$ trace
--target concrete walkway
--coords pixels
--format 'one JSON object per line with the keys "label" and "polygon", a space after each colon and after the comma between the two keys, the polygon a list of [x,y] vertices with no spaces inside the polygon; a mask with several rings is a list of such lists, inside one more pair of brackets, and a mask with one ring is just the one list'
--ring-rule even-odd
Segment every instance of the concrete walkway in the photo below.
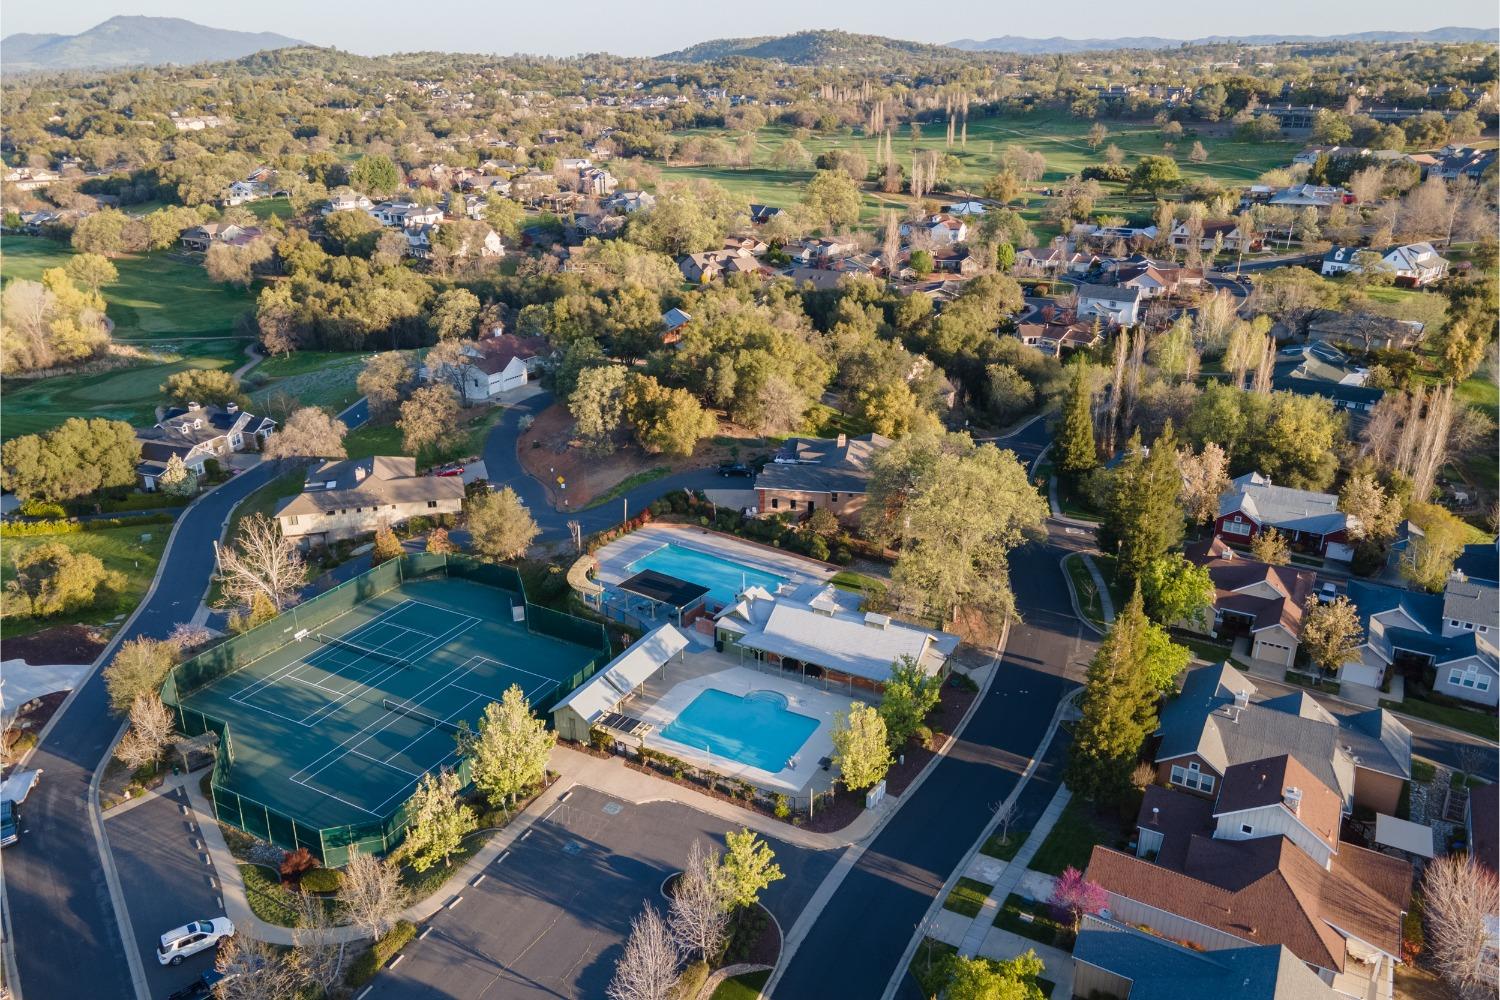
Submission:
{"label": "concrete walkway", "polygon": [[1080,556],[1091,577],[1098,594],[1102,618],[1107,625],[1115,620],[1115,612],[1109,590],[1101,572],[1091,555],[1087,553],[1081,553]]}
{"label": "concrete walkway", "polygon": [[1005,865],[980,911],[965,930],[961,940],[953,943],[958,944],[961,956],[970,957],[978,953],[987,935],[993,928],[993,922],[1005,899],[1016,890],[1028,869],[1029,864],[1052,829],[1072,795],[1066,787],[1060,787],[1013,860]]}

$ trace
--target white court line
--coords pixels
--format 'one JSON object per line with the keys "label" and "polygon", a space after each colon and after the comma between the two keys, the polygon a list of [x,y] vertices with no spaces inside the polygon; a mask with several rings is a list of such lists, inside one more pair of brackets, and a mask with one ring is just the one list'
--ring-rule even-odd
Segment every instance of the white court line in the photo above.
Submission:
{"label": "white court line", "polygon": [[[253,683],[229,699],[241,704],[250,705],[246,699],[275,682],[289,672],[296,672],[308,665],[317,665],[313,662],[334,647],[322,646],[307,657],[299,659],[285,666]],[[384,619],[394,616],[404,606],[404,602],[385,611],[354,629],[350,634],[358,633],[374,625],[384,623]],[[325,671],[336,675],[337,671]]]}
{"label": "white court line", "polygon": [[388,767],[406,774],[413,779],[418,779],[422,776],[397,765],[392,764],[389,759],[383,760],[377,758],[358,750],[351,750],[348,755],[356,756]]}

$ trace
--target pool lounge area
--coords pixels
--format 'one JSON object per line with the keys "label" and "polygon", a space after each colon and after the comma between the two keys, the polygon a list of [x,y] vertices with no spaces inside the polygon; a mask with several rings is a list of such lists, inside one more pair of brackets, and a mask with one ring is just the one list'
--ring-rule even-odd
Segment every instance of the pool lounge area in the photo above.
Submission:
{"label": "pool lounge area", "polygon": [[797,758],[808,738],[818,727],[818,719],[791,711],[787,694],[768,688],[756,689],[739,696],[714,687],[700,692],[660,733],[660,738],[693,750],[697,749],[769,772],[781,771]]}

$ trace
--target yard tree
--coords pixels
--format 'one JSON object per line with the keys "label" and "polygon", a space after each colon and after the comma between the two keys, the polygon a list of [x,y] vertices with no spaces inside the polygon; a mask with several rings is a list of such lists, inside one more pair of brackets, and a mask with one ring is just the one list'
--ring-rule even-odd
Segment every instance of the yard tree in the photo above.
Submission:
{"label": "yard tree", "polygon": [[13,558],[14,576],[6,585],[6,594],[14,612],[38,619],[93,607],[116,596],[125,588],[126,580],[124,573],[107,569],[99,558],[91,553],[76,551],[63,542],[47,542],[20,550]]}
{"label": "yard tree", "polygon": [[830,234],[840,227],[854,225],[859,219],[861,197],[859,187],[847,174],[840,170],[819,170],[803,189],[802,202],[809,215]]}
{"label": "yard tree", "polygon": [[1427,862],[1422,881],[1421,894],[1428,950],[1440,976],[1465,1000],[1486,1000],[1496,995],[1497,971],[1493,955],[1494,915],[1500,908],[1500,892],[1495,871],[1458,852]]}
{"label": "yard tree", "polygon": [[393,420],[399,414],[399,406],[413,388],[416,378],[416,371],[409,355],[394,350],[373,355],[365,364],[356,381],[357,390],[366,400],[372,420],[382,422]]}
{"label": "yard tree", "polygon": [[629,372],[623,365],[604,364],[583,369],[577,376],[576,387],[567,398],[567,406],[575,421],[575,431],[583,440],[588,448],[597,454],[607,454],[615,449],[614,436],[624,418],[624,403]]}
{"label": "yard tree", "polygon": [[372,565],[379,565],[392,559],[400,558],[404,551],[400,540],[396,535],[388,521],[382,519],[377,526],[374,536],[372,554]]}
{"label": "yard tree", "polygon": [[1180,171],[1175,160],[1166,156],[1151,155],[1143,157],[1137,164],[1127,185],[1128,189],[1156,197],[1166,191],[1176,187],[1181,181]]}
{"label": "yard tree", "polygon": [[402,181],[399,170],[389,157],[380,154],[362,156],[349,171],[350,184],[357,190],[372,196],[387,195],[395,191]]}
{"label": "yard tree", "polygon": [[1344,663],[1356,657],[1364,640],[1364,630],[1360,623],[1359,609],[1342,594],[1329,603],[1321,603],[1316,595],[1309,595],[1305,605],[1302,624],[1301,643],[1308,653],[1309,659],[1325,673],[1331,675],[1336,673]]}
{"label": "yard tree", "polygon": [[295,894],[295,927],[292,933],[293,943],[292,961],[299,977],[301,989],[327,998],[337,984],[341,982],[346,948],[324,898],[311,892],[300,891]]}
{"label": "yard tree", "polygon": [[664,386],[653,377],[633,373],[627,383],[624,400],[625,414],[642,448],[649,453],[686,457],[691,455],[701,439],[712,435],[718,423],[687,389]]}
{"label": "yard tree", "polygon": [[688,955],[712,963],[717,957],[728,933],[730,910],[720,883],[720,856],[716,848],[705,849],[696,838],[690,846],[683,871],[672,887],[668,923],[674,937]]}
{"label": "yard tree", "polygon": [[517,558],[523,554],[540,532],[533,517],[512,488],[506,487],[498,491],[485,493],[471,498],[466,505],[467,523],[472,536],[471,545],[476,552],[490,560],[501,561]]}
{"label": "yard tree", "polygon": [[1097,466],[1098,456],[1094,433],[1092,411],[1092,392],[1085,363],[1076,359],[1070,366],[1071,372],[1069,383],[1062,405],[1063,414],[1054,441],[1054,460],[1059,471],[1077,481]]}
{"label": "yard tree", "polygon": [[403,851],[414,871],[423,872],[440,862],[447,866],[453,853],[459,849],[465,836],[477,828],[477,820],[472,809],[460,801],[461,779],[453,770],[444,769],[436,774],[430,772],[424,775],[408,806],[409,824]]}
{"label": "yard tree", "polygon": [[284,952],[275,945],[241,934],[234,934],[221,941],[215,954],[215,969],[226,976],[215,988],[215,997],[219,1000],[276,1000],[297,995],[301,977],[294,964],[294,956],[289,952]]}
{"label": "yard tree", "polygon": [[812,158],[804,146],[795,139],[787,139],[772,154],[771,163],[776,169],[785,171],[792,170],[808,170],[812,164]]}
{"label": "yard tree", "polygon": [[909,656],[903,655],[893,664],[890,677],[885,686],[878,711],[886,726],[887,738],[893,752],[900,752],[940,701],[942,683],[941,679],[922,670],[916,661]]}
{"label": "yard tree", "polygon": [[408,902],[408,894],[402,883],[399,867],[372,854],[354,851],[343,871],[343,879],[338,890],[338,902],[347,920],[369,938],[378,938],[389,930]]}
{"label": "yard tree", "polygon": [[1207,568],[1190,562],[1180,553],[1173,552],[1158,557],[1149,562],[1141,576],[1143,596],[1148,615],[1160,625],[1171,625],[1184,621],[1192,622],[1201,629],[1207,626],[1216,590]]}
{"label": "yard tree", "polygon": [[1160,692],[1147,670],[1148,622],[1139,588],[1117,617],[1089,665],[1081,706],[1082,716],[1075,729],[1070,759],[1067,768],[1067,784],[1075,793],[1096,801],[1115,802],[1131,790],[1131,778],[1142,744],[1156,727],[1156,702]]}
{"label": "yard tree", "polygon": [[23,435],[5,442],[0,449],[0,484],[23,500],[34,498],[52,501],[64,501],[87,496],[102,489],[133,485],[137,480],[135,469],[140,459],[141,447],[133,428],[123,421],[70,417],[57,427],[40,435]]}
{"label": "yard tree", "polygon": [[1205,525],[1211,522],[1217,514],[1219,498],[1230,486],[1227,457],[1224,448],[1209,440],[1196,455],[1189,449],[1180,449],[1177,460],[1182,477],[1181,501],[1188,519],[1196,524]]}
{"label": "yard tree", "polygon": [[1165,628],[1152,622],[1145,629],[1144,669],[1152,685],[1160,692],[1169,693],[1175,689],[1175,679],[1192,661],[1192,650],[1175,642]]}
{"label": "yard tree", "polygon": [[1068,866],[1055,881],[1049,901],[1052,906],[1070,915],[1075,935],[1083,917],[1100,913],[1109,905],[1109,894],[1100,884],[1089,881],[1076,867]]}
{"label": "yard tree", "polygon": [[295,410],[267,440],[262,452],[266,457],[278,459],[303,457],[329,459],[341,459],[347,456],[344,439],[349,427],[320,407],[308,406]]}
{"label": "yard tree", "polygon": [[440,555],[447,555],[456,551],[456,547],[450,538],[447,529],[440,527],[436,527],[428,534],[425,546],[425,551],[431,554]]}
{"label": "yard tree", "polygon": [[608,1000],[673,1000],[677,995],[680,959],[678,942],[674,939],[667,924],[653,906],[648,903],[642,912],[633,919],[630,934],[615,967],[614,975],[606,989]]}
{"label": "yard tree", "polygon": [[111,707],[117,714],[128,713],[138,698],[153,694],[159,689],[179,654],[179,648],[175,643],[141,637],[125,641],[118,647],[113,658],[103,672]]}
{"label": "yard tree", "polygon": [[147,692],[136,697],[129,710],[130,728],[115,747],[114,756],[132,770],[158,763],[171,737],[176,718],[155,692]]}
{"label": "yard tree", "polygon": [[230,372],[214,369],[188,369],[172,374],[159,389],[172,402],[180,406],[195,402],[205,405],[223,406],[232,402],[243,409],[250,407],[249,396],[244,393],[238,380]]}
{"label": "yard tree", "polygon": [[158,487],[165,494],[178,497],[194,496],[198,488],[198,477],[182,460],[181,456],[175,453],[170,456],[165,468],[157,478]]}
{"label": "yard tree", "polygon": [[731,911],[743,909],[758,903],[760,893],[772,883],[785,877],[779,866],[774,863],[775,855],[770,846],[754,832],[746,828],[725,833],[726,848],[714,873],[720,894]]}
{"label": "yard tree", "polygon": [[721,247],[727,232],[744,221],[744,202],[731,196],[723,187],[701,179],[692,183],[674,182],[661,184],[654,207],[633,214],[626,230],[630,240],[646,248],[675,257]]}
{"label": "yard tree", "polygon": [[1402,507],[1399,497],[1388,493],[1371,474],[1359,474],[1349,478],[1339,496],[1338,509],[1351,516],[1350,535],[1357,540],[1366,539],[1382,544],[1394,537],[1402,516]]}
{"label": "yard tree", "polygon": [[1029,380],[1012,364],[993,364],[986,368],[987,388],[991,408],[1002,421],[1010,421],[1033,408],[1036,398],[1036,390]]}
{"label": "yard tree", "polygon": [[438,339],[454,339],[472,335],[481,307],[480,299],[472,292],[463,288],[454,288],[441,293],[435,301],[430,313],[430,325]]}
{"label": "yard tree", "polygon": [[97,294],[103,285],[111,284],[118,280],[118,272],[114,264],[103,255],[92,253],[80,253],[72,256],[64,267],[69,278],[78,285],[88,289],[92,293]]}
{"label": "yard tree", "polygon": [[1090,127],[1087,137],[1091,149],[1096,150],[1102,144],[1109,133],[1108,128],[1101,122],[1096,122]]}
{"label": "yard tree", "polygon": [[1180,542],[1185,532],[1184,516],[1178,501],[1182,476],[1177,466],[1177,452],[1170,422],[1147,454],[1142,446],[1138,429],[1125,447],[1125,458],[1116,468],[1110,479],[1109,498],[1099,536],[1101,551],[1116,553],[1116,577],[1127,587],[1139,580],[1149,564]]}
{"label": "yard tree", "polygon": [[1024,189],[1021,179],[1012,171],[1002,169],[985,182],[982,190],[986,197],[996,201],[1002,205],[1006,205],[1017,200],[1023,194]]}
{"label": "yard tree", "polygon": [[884,778],[892,763],[885,722],[875,707],[858,702],[852,702],[849,711],[837,715],[831,734],[834,749],[833,760],[839,768],[844,786],[855,791],[872,787]]}
{"label": "yard tree", "polygon": [[1407,517],[1422,533],[1412,538],[1401,558],[1399,567],[1401,575],[1419,587],[1435,592],[1442,590],[1469,534],[1469,527],[1454,514],[1435,504],[1414,502],[1407,510]]}
{"label": "yard tree", "polygon": [[1258,561],[1272,565],[1287,565],[1290,561],[1290,548],[1286,537],[1275,527],[1266,527],[1256,533],[1250,543],[1252,556]]}
{"label": "yard tree", "polygon": [[253,609],[258,600],[278,614],[296,602],[307,577],[307,566],[298,547],[283,535],[277,522],[263,513],[255,513],[241,521],[235,539],[219,550],[219,570],[215,576],[228,603]]}
{"label": "yard tree", "polygon": [[934,265],[933,255],[927,250],[920,249],[912,251],[909,257],[909,265],[918,276],[924,277],[932,272]]}
{"label": "yard tree", "polygon": [[1016,258],[1016,251],[1014,245],[1004,240],[996,244],[996,254],[995,265],[997,270],[1003,273],[1008,273],[1015,264]]}
{"label": "yard tree", "polygon": [[402,431],[403,450],[416,455],[436,451],[453,438],[460,421],[461,409],[458,395],[449,384],[431,384],[415,390],[409,399],[400,405],[400,416],[395,425]]}
{"label": "yard tree", "polygon": [[1044,964],[1033,950],[1029,949],[1024,953],[1008,959],[994,960],[981,957],[969,958],[958,956],[951,958],[949,980],[942,993],[945,1000],[1045,1000],[1046,995],[1037,981],[1044,970]]}
{"label": "yard tree", "polygon": [[488,703],[479,722],[477,731],[462,749],[471,760],[472,778],[476,787],[493,806],[512,806],[520,794],[542,783],[545,777],[547,760],[555,741],[544,720],[534,715],[522,689],[513,683],[505,692],[500,701]]}

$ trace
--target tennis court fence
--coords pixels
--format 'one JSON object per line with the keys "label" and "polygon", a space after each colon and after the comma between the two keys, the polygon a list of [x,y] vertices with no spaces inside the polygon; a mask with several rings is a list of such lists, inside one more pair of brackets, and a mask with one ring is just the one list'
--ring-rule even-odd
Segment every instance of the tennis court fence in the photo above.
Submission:
{"label": "tennis court fence", "polygon": [[[163,702],[177,714],[179,731],[190,738],[212,731],[219,737],[210,783],[216,819],[286,850],[308,849],[330,867],[344,866],[354,853],[385,853],[401,842],[409,819],[409,801],[398,806],[388,817],[359,824],[322,828],[227,787],[235,755],[230,724],[181,703],[186,696],[292,642],[300,632],[314,632],[356,606],[396,589],[403,583],[440,575],[482,583],[512,595],[512,607],[521,606],[529,632],[594,649],[595,656],[578,672],[552,689],[547,702],[533,707],[550,724],[550,707],[586,680],[610,658],[605,626],[528,602],[521,574],[513,567],[485,563],[464,555],[419,553],[395,558],[289,609],[277,618],[225,641],[172,668],[160,689]],[[469,759],[464,757],[456,770],[465,789],[471,782]],[[360,648],[336,639],[335,644]],[[319,632],[319,641],[330,640]]]}

